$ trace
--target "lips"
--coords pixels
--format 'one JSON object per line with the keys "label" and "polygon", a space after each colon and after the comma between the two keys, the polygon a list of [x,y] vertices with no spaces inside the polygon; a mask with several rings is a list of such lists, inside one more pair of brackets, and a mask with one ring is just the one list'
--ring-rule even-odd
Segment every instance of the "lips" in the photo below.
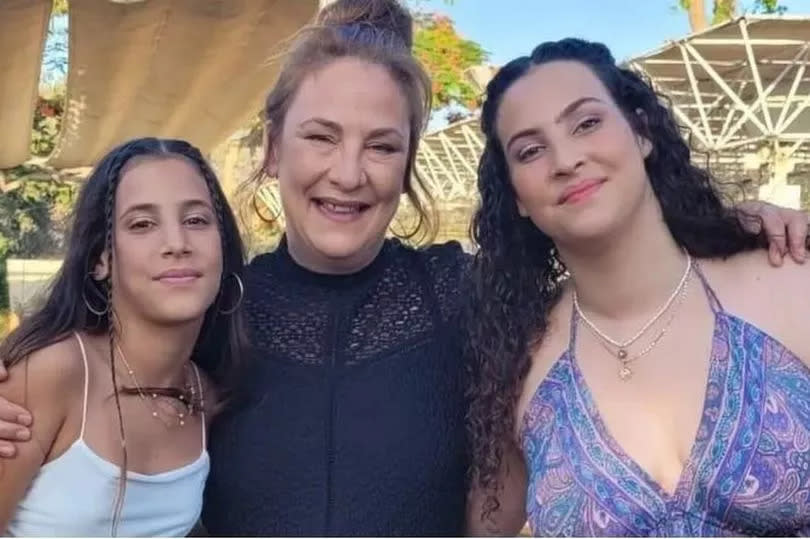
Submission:
{"label": "lips", "polygon": [[312,200],[323,214],[332,219],[342,222],[349,221],[355,219],[365,211],[370,208],[370,204],[360,201],[343,200],[328,198],[313,198]]}
{"label": "lips", "polygon": [[174,268],[165,271],[156,276],[155,280],[159,281],[166,284],[184,284],[192,282],[201,277],[202,273],[196,270],[188,268]]}
{"label": "lips", "polygon": [[560,205],[578,202],[587,198],[597,191],[606,180],[605,178],[601,178],[597,179],[589,179],[581,181],[566,188],[558,199],[558,203]]}

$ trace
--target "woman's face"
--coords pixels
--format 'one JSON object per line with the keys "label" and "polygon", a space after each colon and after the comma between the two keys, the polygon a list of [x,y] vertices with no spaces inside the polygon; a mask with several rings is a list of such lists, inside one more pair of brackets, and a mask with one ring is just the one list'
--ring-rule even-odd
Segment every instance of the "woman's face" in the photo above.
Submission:
{"label": "woman's face", "polygon": [[[156,324],[169,325],[202,320],[207,309],[213,304],[219,291],[223,266],[221,242],[217,219],[206,183],[196,166],[181,157],[135,158],[125,166],[116,193],[114,212],[114,251],[112,273],[113,307],[118,315],[137,316]],[[105,255],[96,268],[96,279],[109,275]]]}
{"label": "woman's face", "polygon": [[497,136],[504,151],[520,215],[528,218],[559,245],[592,240],[609,234],[628,219],[653,193],[643,164],[651,148],[649,142],[637,135],[601,80],[584,64],[573,61],[554,61],[534,67],[504,93],[496,121]]}
{"label": "woman's face", "polygon": [[408,103],[400,87],[383,66],[354,58],[344,58],[332,62],[314,71],[303,80],[287,111],[280,133],[268,143],[267,170],[270,175],[278,178],[290,253],[299,264],[321,273],[345,273],[357,271],[372,261],[379,251],[399,203],[407,169],[410,128]]}

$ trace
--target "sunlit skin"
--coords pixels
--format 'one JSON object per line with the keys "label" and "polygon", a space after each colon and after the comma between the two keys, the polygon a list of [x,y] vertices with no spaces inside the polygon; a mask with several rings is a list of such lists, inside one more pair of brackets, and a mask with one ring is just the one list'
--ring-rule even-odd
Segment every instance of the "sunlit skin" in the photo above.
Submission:
{"label": "sunlit skin", "polygon": [[301,265],[320,273],[350,273],[360,269],[372,261],[381,248],[388,227],[397,209],[403,189],[406,170],[410,129],[408,104],[399,86],[384,67],[354,58],[347,58],[334,61],[308,75],[303,81],[289,108],[280,134],[269,143],[267,171],[278,179],[286,221],[286,231],[291,255]]}

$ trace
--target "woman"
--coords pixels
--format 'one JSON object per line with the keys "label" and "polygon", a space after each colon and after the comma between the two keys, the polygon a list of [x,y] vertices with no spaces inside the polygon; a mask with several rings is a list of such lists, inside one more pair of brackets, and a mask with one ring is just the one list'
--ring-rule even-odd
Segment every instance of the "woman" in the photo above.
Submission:
{"label": "woman", "polygon": [[[18,458],[3,462],[0,496],[0,529],[12,535],[68,535],[185,536],[199,517],[209,464],[206,449],[206,422],[217,397],[214,387],[224,388],[243,354],[239,308],[243,254],[238,231],[217,180],[198,150],[181,140],[138,139],[118,147],[103,158],[80,191],[64,263],[42,307],[28,318],[1,344],[0,356],[12,376],[0,388],[0,396],[25,404],[33,417],[32,441],[21,445]],[[65,496],[69,490],[84,490],[81,496]]]}
{"label": "woman", "polygon": [[[338,0],[321,13],[319,20],[296,40],[265,107],[268,136],[264,171],[279,183],[287,231],[278,250],[258,257],[247,268],[245,306],[256,351],[242,393],[245,399],[215,422],[210,443],[212,466],[202,515],[207,529],[217,535],[456,535],[463,533],[468,461],[463,419],[466,412],[458,334],[462,274],[469,262],[456,243],[416,250],[385,236],[403,192],[426,219],[430,214],[424,192],[412,174],[417,142],[427,117],[430,87],[426,76],[411,55],[411,17],[394,0]],[[773,218],[773,230],[784,243],[785,223],[770,206],[760,210]],[[802,236],[806,230],[806,216],[792,214]]]}
{"label": "woman", "polygon": [[771,267],[761,249],[762,238],[743,229],[705,172],[693,165],[670,108],[638,74],[617,66],[604,45],[568,39],[539,45],[531,55],[506,64],[488,86],[481,122],[487,140],[478,180],[483,203],[475,218],[475,236],[481,247],[475,262],[470,349],[473,356],[470,418],[478,506],[469,515],[476,529],[514,533],[528,520],[534,535],[794,536],[810,531],[808,443],[810,439],[810,342],[802,322],[810,317],[810,267],[789,262],[782,270]]}

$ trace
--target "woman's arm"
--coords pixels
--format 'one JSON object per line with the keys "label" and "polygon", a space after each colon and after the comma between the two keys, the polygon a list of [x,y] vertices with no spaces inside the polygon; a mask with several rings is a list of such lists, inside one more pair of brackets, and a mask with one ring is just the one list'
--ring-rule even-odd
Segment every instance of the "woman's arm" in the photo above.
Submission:
{"label": "woman's arm", "polygon": [[769,258],[771,265],[780,266],[784,257],[789,252],[792,258],[798,263],[803,263],[806,257],[806,245],[810,215],[803,211],[790,209],[770,204],[766,202],[753,200],[740,203],[736,208],[739,213],[739,218],[744,227],[750,231],[756,233],[763,229],[768,239],[769,245]]}
{"label": "woman's arm", "polygon": [[32,437],[28,441],[18,443],[16,458],[0,460],[0,531],[5,531],[19,504],[50,452],[52,446],[67,416],[68,405],[72,400],[76,387],[83,387],[83,369],[79,360],[78,369],[74,350],[66,350],[65,343],[57,343],[33,354],[26,360],[12,367],[9,380],[0,385],[0,396],[10,401],[24,403],[36,420],[32,427]]}

